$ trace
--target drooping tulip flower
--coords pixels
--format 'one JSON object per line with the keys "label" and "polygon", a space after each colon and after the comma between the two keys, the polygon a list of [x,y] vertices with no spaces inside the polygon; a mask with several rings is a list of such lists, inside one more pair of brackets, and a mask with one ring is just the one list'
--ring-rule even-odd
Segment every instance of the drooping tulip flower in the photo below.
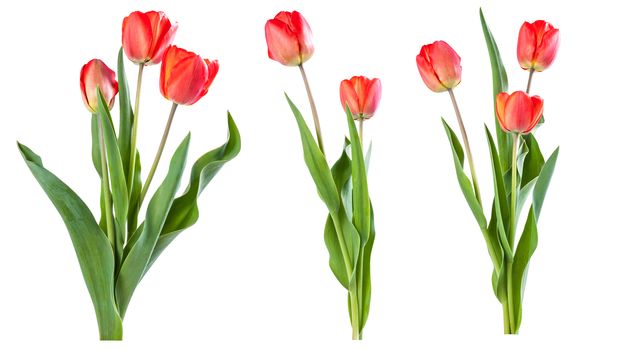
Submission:
{"label": "drooping tulip flower", "polygon": [[341,103],[344,109],[348,106],[355,120],[372,118],[379,104],[381,96],[381,83],[378,78],[370,79],[363,76],[355,76],[350,79],[343,80],[340,85],[340,93]]}
{"label": "drooping tulip flower", "polygon": [[182,105],[189,105],[193,104],[206,94],[218,71],[219,65],[217,60],[212,61],[202,58],[198,55],[175,46],[171,46],[166,50],[161,67],[160,82],[160,91],[165,98],[175,103]]}
{"label": "drooping tulip flower", "polygon": [[433,43],[423,46],[416,58],[417,67],[423,80],[429,89],[435,92],[442,92],[455,87],[461,82],[461,72],[460,57],[450,45],[443,41],[437,41]]}
{"label": "drooping tulip flower", "polygon": [[496,110],[498,119],[502,129],[506,132],[511,132],[523,134],[527,134],[537,125],[541,118],[543,111],[543,100],[538,96],[530,96],[522,91],[517,91],[511,94],[504,92],[499,93],[496,98]]}
{"label": "drooping tulip flower", "polygon": [[286,66],[298,66],[310,59],[314,51],[311,28],[303,16],[297,11],[290,12],[282,11],[277,14],[274,18],[267,21],[265,27],[265,33],[268,49],[268,54],[270,58]]}
{"label": "drooping tulip flower", "polygon": [[104,62],[99,59],[93,59],[82,67],[80,74],[80,85],[83,101],[87,109],[92,113],[96,113],[98,109],[98,100],[97,89],[99,87],[106,102],[107,101],[110,111],[114,104],[115,98],[118,92],[118,84],[115,72],[107,66]]}
{"label": "drooping tulip flower", "polygon": [[124,18],[122,26],[122,44],[125,53],[130,60],[137,64],[144,64],[148,65],[157,64],[161,62],[165,52],[172,42],[177,29],[177,23],[171,23],[163,12],[150,11],[145,13],[136,11]]}
{"label": "drooping tulip flower", "polygon": [[517,49],[517,56],[521,67],[526,70],[532,69],[539,72],[544,70],[552,64],[555,58],[559,44],[559,30],[555,28],[549,23],[542,20],[538,20],[532,23],[524,22],[519,33]]}

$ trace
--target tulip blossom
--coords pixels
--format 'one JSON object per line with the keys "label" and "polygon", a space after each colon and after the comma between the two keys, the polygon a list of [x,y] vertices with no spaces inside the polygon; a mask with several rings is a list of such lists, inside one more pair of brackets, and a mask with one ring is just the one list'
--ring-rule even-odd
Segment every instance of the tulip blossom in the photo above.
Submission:
{"label": "tulip blossom", "polygon": [[443,41],[437,41],[433,43],[423,46],[416,58],[417,67],[424,82],[431,91],[438,92],[442,92],[453,88],[459,84],[461,80],[461,71],[460,58],[450,45]]}
{"label": "tulip blossom", "polygon": [[520,65],[524,69],[529,70],[542,71],[549,67],[554,61],[557,51],[559,43],[559,30],[555,28],[549,23],[542,20],[538,20],[532,23],[524,22],[519,33],[517,48],[517,55]]}
{"label": "tulip blossom", "polygon": [[344,109],[348,106],[355,120],[362,119],[368,119],[372,117],[379,105],[381,94],[381,83],[378,78],[370,79],[363,76],[355,76],[350,79],[342,80],[340,87],[340,93],[341,103]]}
{"label": "tulip blossom", "polygon": [[303,16],[297,11],[290,12],[282,11],[277,14],[274,18],[267,21],[265,27],[265,33],[268,49],[268,54],[270,58],[286,66],[297,66],[301,65],[309,59],[313,55],[314,49],[311,28]]}
{"label": "tulip blossom", "polygon": [[525,134],[529,133],[538,123],[541,118],[543,111],[543,100],[538,96],[530,96],[520,90],[510,94],[503,92],[499,93],[496,98],[496,111],[499,122],[502,128],[506,132],[511,132]]}
{"label": "tulip blossom", "polygon": [[193,104],[206,94],[218,71],[219,65],[217,60],[212,61],[202,58],[198,55],[172,45],[165,53],[161,67],[160,82],[160,91],[165,98],[175,103],[182,105],[189,105]]}
{"label": "tulip blossom", "polygon": [[177,23],[171,23],[163,12],[150,11],[145,13],[136,11],[124,18],[122,26],[122,44],[125,53],[130,60],[137,64],[144,64],[148,65],[160,63],[166,51],[173,41],[177,28]]}
{"label": "tulip blossom", "polygon": [[80,85],[83,101],[86,107],[91,113],[95,113],[98,109],[98,100],[97,89],[99,87],[105,100],[108,104],[110,111],[113,106],[118,90],[118,84],[115,72],[107,66],[104,62],[99,59],[93,59],[82,67],[80,75]]}

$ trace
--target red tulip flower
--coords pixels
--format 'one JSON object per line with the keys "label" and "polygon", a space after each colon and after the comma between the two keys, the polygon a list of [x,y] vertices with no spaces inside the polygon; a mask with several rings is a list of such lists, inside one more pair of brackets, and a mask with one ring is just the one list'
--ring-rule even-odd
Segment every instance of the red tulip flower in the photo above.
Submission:
{"label": "red tulip flower", "polygon": [[555,28],[549,23],[542,20],[538,20],[532,23],[524,22],[519,33],[517,49],[517,55],[521,68],[528,70],[532,69],[539,72],[544,70],[552,64],[556,55],[559,43],[559,30]]}
{"label": "red tulip flower", "polygon": [[461,68],[459,55],[454,51],[450,45],[443,41],[437,41],[433,43],[423,46],[416,58],[417,67],[424,82],[431,91],[438,92],[442,92],[453,88],[459,84],[461,80]]}
{"label": "red tulip flower", "polygon": [[313,55],[314,49],[311,28],[303,16],[297,11],[290,12],[282,11],[277,14],[274,18],[267,21],[265,27],[265,33],[268,49],[268,54],[270,58],[286,66],[297,66],[302,64],[308,60]]}
{"label": "red tulip flower", "polygon": [[161,62],[165,52],[172,42],[177,29],[177,23],[171,23],[163,12],[150,11],[145,13],[137,11],[124,18],[122,26],[122,44],[125,53],[130,60],[137,64],[157,64]]}
{"label": "red tulip flower", "polygon": [[506,132],[512,132],[526,134],[530,132],[538,123],[541,118],[543,111],[543,100],[538,96],[531,96],[521,91],[517,91],[511,94],[503,92],[499,93],[496,98],[496,111],[499,122],[502,128]]}
{"label": "red tulip flower", "polygon": [[189,105],[193,104],[206,94],[218,71],[219,65],[217,60],[212,61],[202,58],[198,55],[175,46],[171,46],[166,50],[161,67],[160,82],[160,91],[165,98],[175,103],[182,105]]}
{"label": "red tulip flower", "polygon": [[344,109],[348,106],[355,120],[362,119],[368,119],[373,116],[379,104],[381,96],[381,83],[378,78],[370,79],[363,76],[355,76],[350,79],[343,80],[340,85],[340,93],[341,103]]}
{"label": "red tulip flower", "polygon": [[82,67],[80,75],[80,85],[83,101],[87,109],[92,113],[96,113],[98,109],[98,101],[97,88],[100,88],[102,95],[107,102],[110,110],[113,106],[118,90],[118,84],[115,72],[107,66],[104,62],[99,59],[93,59]]}

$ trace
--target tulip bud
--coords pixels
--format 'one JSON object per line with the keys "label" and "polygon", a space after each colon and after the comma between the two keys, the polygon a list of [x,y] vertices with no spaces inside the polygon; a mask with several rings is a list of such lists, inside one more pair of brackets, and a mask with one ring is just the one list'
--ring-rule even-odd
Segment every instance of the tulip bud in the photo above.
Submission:
{"label": "tulip bud", "polygon": [[182,105],[189,105],[193,104],[206,94],[218,71],[219,65],[217,60],[212,61],[202,58],[198,55],[175,46],[171,46],[166,50],[161,67],[160,82],[160,91],[165,98],[175,103]]}
{"label": "tulip bud", "polygon": [[522,91],[517,91],[511,94],[504,92],[499,93],[496,98],[496,111],[499,123],[505,132],[514,132],[524,134],[529,133],[538,123],[541,118],[543,111],[543,100],[538,96],[530,96]]}
{"label": "tulip bud", "polygon": [[379,104],[381,96],[381,83],[378,78],[370,79],[363,76],[355,76],[350,79],[343,80],[340,85],[340,93],[341,103],[344,109],[348,106],[355,120],[362,119],[368,119],[373,116]]}
{"label": "tulip bud", "polygon": [[461,82],[461,68],[459,55],[444,41],[436,41],[434,43],[422,46],[420,53],[416,56],[417,67],[424,82],[431,91],[438,92],[442,92],[455,87]]}
{"label": "tulip bud", "polygon": [[130,60],[137,64],[157,64],[161,62],[165,52],[172,42],[177,29],[177,23],[172,24],[163,12],[150,11],[145,13],[137,11],[132,13],[123,20],[122,29],[122,44],[125,53]]}
{"label": "tulip bud", "polygon": [[554,28],[551,24],[542,20],[538,20],[532,23],[524,22],[519,33],[517,49],[517,56],[521,67],[526,70],[532,69],[539,72],[544,70],[553,63],[556,55],[559,43],[559,30]]}
{"label": "tulip bud", "polygon": [[297,11],[290,12],[282,11],[277,14],[274,19],[267,20],[265,27],[265,33],[268,49],[268,54],[270,58],[286,66],[297,66],[302,64],[308,60],[313,55],[314,49],[311,28],[303,16]]}
{"label": "tulip bud", "polygon": [[93,59],[82,67],[80,75],[80,85],[83,101],[87,109],[92,113],[96,113],[98,109],[98,98],[97,89],[100,88],[102,94],[110,110],[113,106],[117,92],[118,94],[118,85],[115,72],[105,65],[105,63],[99,59]]}

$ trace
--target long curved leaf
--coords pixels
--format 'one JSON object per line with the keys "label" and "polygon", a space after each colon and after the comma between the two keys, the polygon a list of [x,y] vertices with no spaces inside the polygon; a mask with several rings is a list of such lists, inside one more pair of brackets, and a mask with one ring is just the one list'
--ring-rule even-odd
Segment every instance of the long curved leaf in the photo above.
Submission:
{"label": "long curved leaf", "polygon": [[466,200],[478,224],[482,230],[486,230],[487,222],[483,210],[474,193],[474,190],[470,180],[466,174],[463,167],[464,165],[464,154],[460,143],[456,135],[444,119],[442,117],[442,122],[446,132],[451,148],[458,182]]}
{"label": "long curved leaf", "polygon": [[362,246],[369,240],[371,218],[370,220],[370,199],[368,189],[367,174],[361,142],[353,118],[352,114],[348,106],[346,106],[346,114],[351,143],[352,161],[351,160],[352,178],[352,202],[353,206],[352,210],[353,214],[352,220],[360,235]]}
{"label": "long curved leaf", "polygon": [[[508,87],[508,79],[501,57],[500,53],[495,40],[485,20],[481,7],[479,11],[481,24],[489,55],[491,66],[493,81],[492,105],[494,111],[495,100],[496,96],[501,92],[507,91]],[[495,110],[495,117],[493,118],[495,122],[495,128],[497,136],[498,150],[499,157],[502,169],[509,169],[511,165],[511,161],[512,140],[509,134],[503,131],[498,122]]]}
{"label": "long curved leaf", "polygon": [[325,157],[322,153],[318,146],[300,112],[285,93],[285,96],[297,122],[301,137],[305,162],[314,181],[319,195],[328,208],[330,213],[335,213],[340,205],[340,198]]}
{"label": "long curved leaf", "polygon": [[[122,160],[124,174],[129,174],[131,133],[134,121],[134,117],[131,105],[128,83],[125,70],[123,48],[121,47],[118,54],[117,65],[117,76],[119,91],[119,107],[120,113],[119,128],[118,143]],[[131,184],[127,183],[128,187],[131,187]]]}
{"label": "long curved leaf", "polygon": [[548,159],[545,163],[541,170],[536,184],[533,191],[533,197],[532,202],[537,222],[540,217],[540,212],[542,208],[543,202],[552,177],[559,152],[559,146],[556,149]]}
{"label": "long curved leaf", "polygon": [[362,331],[367,321],[369,314],[371,298],[371,255],[375,238],[374,213],[371,201],[370,203],[370,208],[371,216],[370,214],[371,223],[370,228],[371,232],[369,237],[363,248],[362,257],[362,285],[361,292],[362,290],[361,307],[361,319],[360,330]]}
{"label": "long curved leaf", "polygon": [[513,283],[512,287],[514,291],[513,304],[514,305],[516,328],[514,331],[517,331],[521,323],[522,309],[522,303],[526,281],[528,265],[531,258],[537,246],[538,238],[536,220],[533,206],[531,206],[528,215],[527,220],[516,250],[512,267],[513,275]]}
{"label": "long curved leaf", "polygon": [[241,148],[241,140],[239,131],[229,111],[227,115],[228,129],[228,139],[225,144],[208,152],[200,157],[194,164],[191,171],[189,183],[184,193],[173,201],[157,243],[153,252],[145,273],[169,244],[183,231],[196,223],[198,219],[199,215],[197,203],[198,198],[208,184],[225,164],[236,157],[239,153]]}
{"label": "long curved leaf", "polygon": [[60,214],[70,235],[81,269],[86,284],[94,306],[98,322],[101,339],[122,339],[122,322],[117,310],[114,295],[114,257],[111,246],[105,234],[99,227],[85,203],[64,183],[53,174],[44,168],[40,157],[24,145],[18,143],[18,147],[28,167]]}
{"label": "long curved leaf", "polygon": [[169,211],[180,183],[186,161],[190,138],[189,133],[177,148],[171,160],[167,175],[151,199],[148,205],[143,229],[123,262],[116,284],[116,296],[121,316],[124,317],[128,305],[134,291],[141,279],[147,267]]}

